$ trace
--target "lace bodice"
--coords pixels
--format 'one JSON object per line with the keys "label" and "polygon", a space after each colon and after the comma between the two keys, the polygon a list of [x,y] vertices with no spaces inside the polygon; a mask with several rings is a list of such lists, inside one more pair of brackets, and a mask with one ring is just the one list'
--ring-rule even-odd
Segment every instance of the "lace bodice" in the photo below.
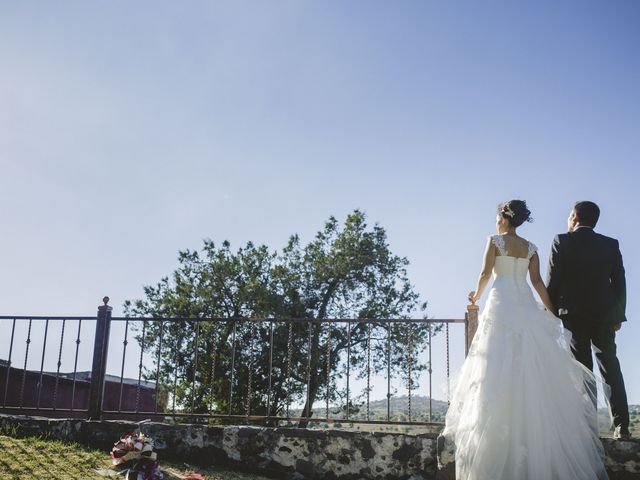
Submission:
{"label": "lace bodice", "polygon": [[[496,247],[498,249],[500,256],[508,256],[505,238],[503,235],[493,235],[490,237],[492,242]],[[531,242],[527,241],[528,249],[526,259],[530,260],[531,258],[538,250],[537,246]],[[513,258],[518,258],[517,256]]]}
{"label": "lace bodice", "polygon": [[522,284],[526,284],[526,281],[531,257],[537,252],[537,247],[532,243],[527,241],[527,250],[526,257],[519,257],[510,255],[506,245],[504,236],[500,235],[494,235],[490,237],[492,242],[497,248],[499,255],[497,255],[494,267],[495,280],[494,287],[506,286],[513,283]]}

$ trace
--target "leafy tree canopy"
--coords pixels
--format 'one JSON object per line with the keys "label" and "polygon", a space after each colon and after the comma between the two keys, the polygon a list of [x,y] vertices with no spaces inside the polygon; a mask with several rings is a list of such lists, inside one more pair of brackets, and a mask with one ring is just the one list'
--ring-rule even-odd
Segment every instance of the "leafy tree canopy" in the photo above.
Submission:
{"label": "leafy tree canopy", "polygon": [[[407,277],[408,260],[391,252],[384,228],[376,224],[370,227],[363,212],[355,209],[342,224],[332,216],[309,244],[303,244],[298,235],[292,235],[281,251],[272,251],[267,246],[250,243],[234,251],[226,240],[219,245],[207,239],[201,251],[179,251],[178,266],[172,276],[161,279],[156,285],[144,287],[144,299],[124,302],[126,315],[179,319],[175,321],[147,322],[136,337],[148,352],[157,352],[160,358],[159,381],[171,400],[170,408],[220,414],[287,415],[292,402],[306,401],[303,412],[310,412],[315,401],[321,399],[347,409],[346,391],[336,388],[338,380],[348,373],[362,378],[368,372],[390,371],[415,388],[415,378],[407,374],[426,368],[415,359],[424,346],[428,328],[425,324],[381,323],[383,319],[402,319],[425,315],[426,307]],[[366,322],[317,322],[312,319],[370,319]],[[156,367],[146,372],[147,379],[156,379]],[[198,323],[194,318],[223,319]]]}

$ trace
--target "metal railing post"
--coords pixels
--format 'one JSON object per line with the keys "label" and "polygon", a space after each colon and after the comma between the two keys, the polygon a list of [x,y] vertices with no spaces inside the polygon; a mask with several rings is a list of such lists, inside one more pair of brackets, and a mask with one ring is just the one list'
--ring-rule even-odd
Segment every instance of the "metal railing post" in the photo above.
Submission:
{"label": "metal railing post", "polygon": [[98,309],[94,343],[93,359],[89,397],[88,419],[93,420],[100,420],[102,416],[102,405],[103,401],[109,338],[112,307],[108,306],[109,297],[103,297],[104,305],[99,306]]}
{"label": "metal railing post", "polygon": [[468,354],[470,347],[478,327],[478,322],[479,308],[476,304],[471,304],[467,306],[467,311],[465,315],[465,356]]}

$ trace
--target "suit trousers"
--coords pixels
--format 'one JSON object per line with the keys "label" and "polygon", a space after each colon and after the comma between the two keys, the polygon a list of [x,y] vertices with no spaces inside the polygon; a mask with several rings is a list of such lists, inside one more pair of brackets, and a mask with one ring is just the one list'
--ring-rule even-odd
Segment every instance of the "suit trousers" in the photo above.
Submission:
{"label": "suit trousers", "polygon": [[629,428],[629,416],[628,405],[624,381],[619,362],[616,355],[615,332],[614,325],[600,322],[594,319],[569,314],[560,316],[564,325],[572,334],[572,351],[576,359],[593,372],[592,345],[593,345],[601,374],[604,380],[611,389],[611,395],[610,402],[614,425]]}

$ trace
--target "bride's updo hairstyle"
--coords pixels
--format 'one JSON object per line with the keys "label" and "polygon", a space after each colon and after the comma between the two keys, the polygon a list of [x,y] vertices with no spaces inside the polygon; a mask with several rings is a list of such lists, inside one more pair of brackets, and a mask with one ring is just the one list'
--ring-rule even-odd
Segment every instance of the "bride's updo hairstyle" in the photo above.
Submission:
{"label": "bride's updo hairstyle", "polygon": [[507,219],[510,225],[515,228],[519,227],[525,222],[532,222],[531,212],[527,207],[526,202],[522,200],[512,200],[498,205],[498,214]]}

